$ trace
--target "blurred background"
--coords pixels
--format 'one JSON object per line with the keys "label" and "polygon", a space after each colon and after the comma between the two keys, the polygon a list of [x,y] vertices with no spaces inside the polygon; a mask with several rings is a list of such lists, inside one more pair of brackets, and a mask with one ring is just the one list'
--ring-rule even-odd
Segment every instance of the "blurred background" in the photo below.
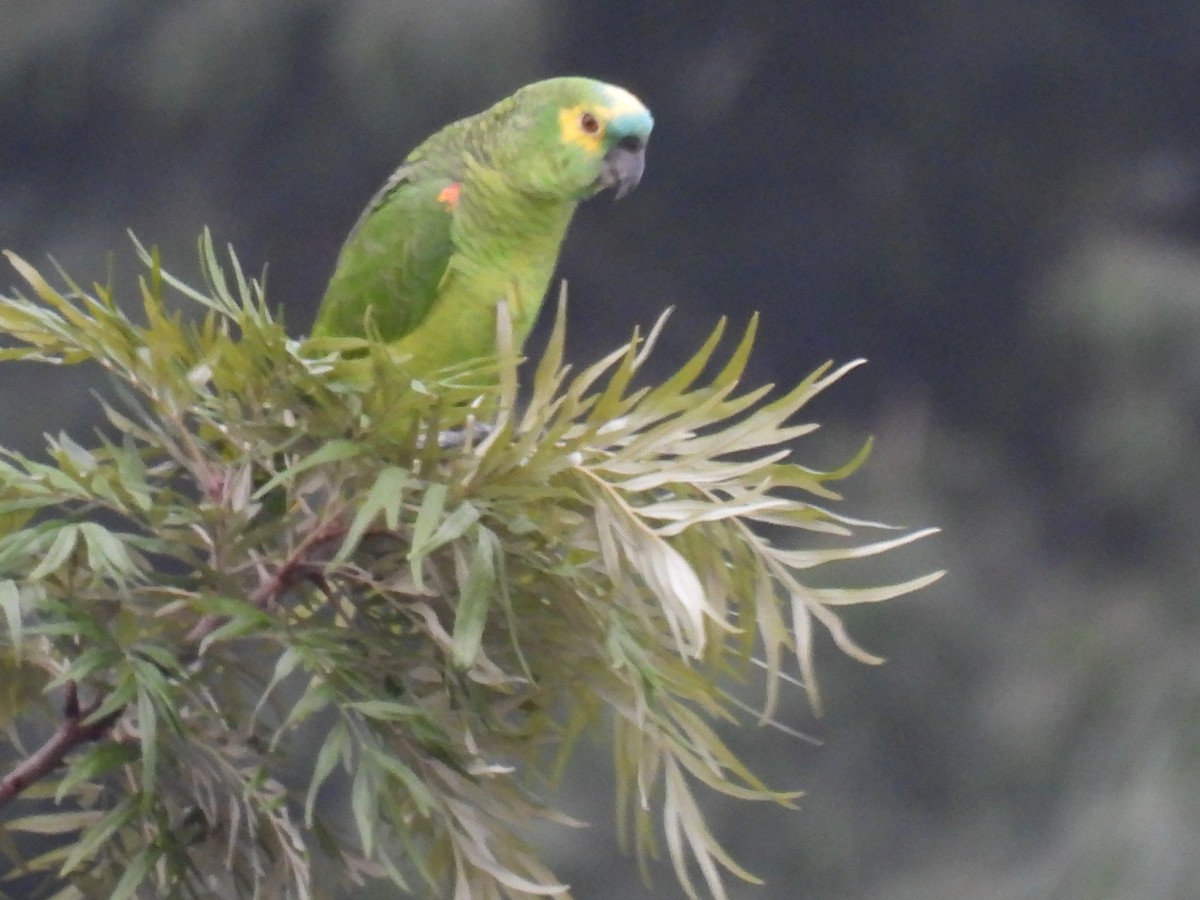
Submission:
{"label": "blurred background", "polygon": [[[0,35],[0,244],[41,265],[49,255],[81,282],[113,280],[135,302],[137,269],[126,229],[161,248],[167,269],[195,281],[195,239],[206,224],[254,272],[269,264],[268,292],[296,335],[307,330],[342,239],[375,189],[416,142],[446,121],[480,110],[525,82],[556,74],[586,74],[628,86],[653,109],[657,124],[641,189],[617,205],[602,199],[580,209],[559,268],[571,283],[571,356],[590,361],[671,305],[678,309],[658,352],[663,369],[693,350],[722,313],[739,323],[760,309],[764,325],[749,380],[792,384],[826,359],[870,359],[813,407],[826,427],[796,448],[805,465],[836,466],[872,434],[878,443],[869,465],[845,485],[844,513],[944,531],[861,572],[815,572],[827,584],[904,578],[946,566],[951,574],[922,594],[849,614],[855,636],[890,662],[873,669],[840,658],[827,640],[819,652],[827,714],[814,719],[796,690],[779,718],[822,739],[821,747],[753,726],[730,737],[774,787],[807,790],[799,812],[715,801],[712,826],[765,887],[732,886],[735,898],[1190,898],[1200,896],[1200,635],[1196,620],[1200,527],[1200,5],[1184,0],[934,0],[881,4],[826,0],[700,4],[530,0],[89,0],[4,1]],[[555,869],[583,898],[682,897],[664,865],[649,893],[612,837],[609,763],[599,745],[582,755],[557,800],[592,829],[538,834]],[[46,430],[90,434],[94,373],[7,364],[0,385],[0,443],[33,451]]]}

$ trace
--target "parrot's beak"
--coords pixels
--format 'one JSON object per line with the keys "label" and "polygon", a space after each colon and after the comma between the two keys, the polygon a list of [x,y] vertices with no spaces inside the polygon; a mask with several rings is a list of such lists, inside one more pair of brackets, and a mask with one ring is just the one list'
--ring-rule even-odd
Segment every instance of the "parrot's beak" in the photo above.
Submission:
{"label": "parrot's beak", "polygon": [[602,188],[615,188],[615,199],[620,199],[634,189],[640,181],[645,166],[645,141],[637,138],[630,137],[623,139],[604,156],[602,172],[599,181]]}

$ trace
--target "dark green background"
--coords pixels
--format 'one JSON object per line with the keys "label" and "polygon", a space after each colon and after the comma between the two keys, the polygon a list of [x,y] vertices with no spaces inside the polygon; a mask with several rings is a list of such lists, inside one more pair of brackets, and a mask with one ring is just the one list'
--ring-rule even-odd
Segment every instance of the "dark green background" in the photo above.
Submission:
{"label": "dark green background", "polygon": [[[732,889],[736,898],[1188,898],[1200,883],[1200,641],[1196,622],[1200,327],[1200,5],[1188,2],[964,0],[953,2],[552,3],[548,0],[149,2],[145,0],[8,0],[0,9],[0,243],[39,264],[50,254],[80,281],[105,280],[111,250],[117,286],[133,301],[136,269],[125,229],[159,245],[172,272],[195,278],[194,239],[205,224],[254,271],[269,263],[269,293],[297,335],[307,328],[342,238],[377,185],[420,137],[536,78],[572,72],[619,82],[641,96],[658,120],[641,189],[618,205],[603,199],[581,208],[559,269],[571,281],[571,355],[589,361],[670,304],[679,308],[660,350],[663,366],[694,348],[719,315],[764,315],[752,380],[792,383],[825,359],[871,359],[815,407],[828,427],[797,448],[803,463],[835,465],[871,433],[880,441],[870,465],[847,486],[847,512],[945,532],[864,571],[813,573],[828,584],[907,576],[947,566],[950,576],[918,596],[851,614],[855,633],[890,662],[869,670],[820,648],[828,715],[814,722],[796,695],[782,717],[825,740],[818,749],[776,732],[751,730],[736,741],[776,786],[809,790],[799,813],[713,802],[714,827],[768,886]],[[596,825],[588,832],[546,832],[546,850],[582,899],[642,896],[635,866],[616,855],[609,814],[610,772],[600,751],[581,758],[560,801]],[[27,450],[61,427],[88,436],[91,374],[8,364],[0,378],[0,441]],[[665,867],[653,896],[678,897]]]}

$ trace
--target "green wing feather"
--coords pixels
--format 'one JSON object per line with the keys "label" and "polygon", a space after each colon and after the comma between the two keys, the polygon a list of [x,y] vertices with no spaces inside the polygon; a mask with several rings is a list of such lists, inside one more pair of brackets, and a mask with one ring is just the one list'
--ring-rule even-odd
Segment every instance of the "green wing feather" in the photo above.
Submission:
{"label": "green wing feather", "polygon": [[[363,336],[368,310],[372,327],[399,352],[409,355],[412,371],[427,372],[458,362],[486,356],[494,351],[496,305],[508,301],[517,341],[522,341],[532,326],[548,284],[561,240],[574,208],[575,202],[517,200],[499,173],[463,156],[461,184],[445,175],[415,153],[377,195],[345,243],[313,329],[314,337]],[[442,193],[451,185],[462,191],[449,198]]]}
{"label": "green wing feather", "polygon": [[316,336],[338,336],[362,334],[367,310],[371,309],[371,322],[385,340],[396,341],[417,329],[428,315],[454,250],[452,235],[453,206],[439,199],[452,180],[444,177],[421,177],[421,166],[402,165],[367,208],[344,245],[312,332]]}

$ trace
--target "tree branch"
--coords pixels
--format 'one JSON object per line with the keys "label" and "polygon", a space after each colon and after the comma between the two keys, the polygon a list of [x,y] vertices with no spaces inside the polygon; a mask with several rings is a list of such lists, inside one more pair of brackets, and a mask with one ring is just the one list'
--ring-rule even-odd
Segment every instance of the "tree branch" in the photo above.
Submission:
{"label": "tree branch", "polygon": [[[272,600],[289,589],[300,577],[311,574],[308,570],[312,564],[308,554],[316,547],[344,534],[344,528],[327,523],[321,527],[314,528],[300,543],[292,554],[249,595],[249,602],[256,607],[263,608]],[[186,636],[186,640],[191,643],[199,643],[218,628],[225,620],[223,616],[207,615],[199,620]]]}
{"label": "tree branch", "polygon": [[64,703],[64,720],[52,736],[36,751],[0,780],[0,807],[4,806],[32,784],[44,777],[63,763],[67,754],[77,746],[99,740],[111,729],[124,710],[120,709],[89,723],[88,718],[101,704],[100,698],[85,708],[80,708],[77,685],[73,680],[66,684],[66,695]]}

